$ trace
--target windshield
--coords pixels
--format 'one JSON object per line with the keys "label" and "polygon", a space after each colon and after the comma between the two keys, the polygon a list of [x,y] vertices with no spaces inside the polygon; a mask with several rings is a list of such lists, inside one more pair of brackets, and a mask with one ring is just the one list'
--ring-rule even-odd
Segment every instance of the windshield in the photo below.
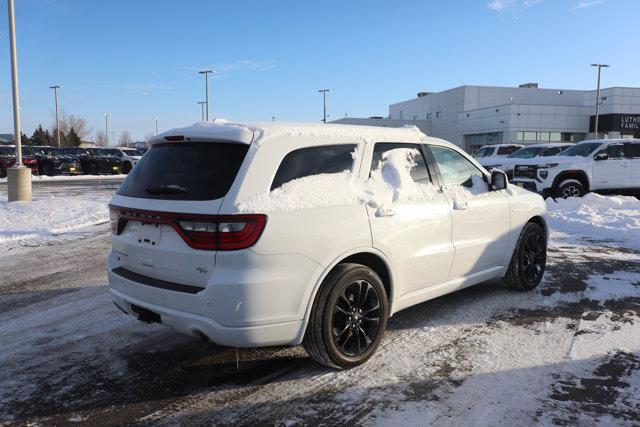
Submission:
{"label": "windshield", "polygon": [[589,143],[580,143],[573,146],[559,154],[563,156],[577,156],[586,157],[602,145],[602,142],[591,142]]}
{"label": "windshield", "polygon": [[474,158],[479,158],[491,156],[494,150],[494,147],[485,147],[478,149],[473,155]]}
{"label": "windshield", "polygon": [[539,153],[543,150],[544,150],[544,147],[527,147],[519,149],[507,157],[510,158],[518,158],[527,159],[535,157]]}

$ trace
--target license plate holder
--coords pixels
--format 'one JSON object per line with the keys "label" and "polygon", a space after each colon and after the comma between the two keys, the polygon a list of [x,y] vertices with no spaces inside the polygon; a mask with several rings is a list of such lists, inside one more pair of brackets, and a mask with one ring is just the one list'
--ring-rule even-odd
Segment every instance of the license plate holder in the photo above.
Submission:
{"label": "license plate holder", "polygon": [[160,224],[154,223],[148,223],[136,222],[135,229],[138,243],[154,246],[160,243],[162,228]]}

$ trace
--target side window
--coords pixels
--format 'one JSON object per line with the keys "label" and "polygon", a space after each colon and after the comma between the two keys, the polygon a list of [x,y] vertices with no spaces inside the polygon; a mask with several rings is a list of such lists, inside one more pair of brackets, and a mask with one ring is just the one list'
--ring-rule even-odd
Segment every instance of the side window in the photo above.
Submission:
{"label": "side window", "polygon": [[415,183],[431,184],[431,179],[422,152],[418,144],[390,143],[375,143],[371,166],[371,172],[379,167],[384,153],[396,149],[408,149],[417,150],[418,154],[414,158],[415,166],[411,169],[410,174]]}
{"label": "side window", "polygon": [[473,186],[472,177],[474,176],[483,177],[484,175],[480,170],[467,159],[455,150],[445,147],[431,145],[430,147],[446,186],[454,186],[461,185],[469,188]]}
{"label": "side window", "polygon": [[356,144],[346,144],[342,145],[332,145],[304,148],[295,150],[287,154],[282,161],[276,173],[271,186],[271,191],[292,180],[308,176],[323,174],[340,173],[346,171],[351,171],[354,159],[353,154],[356,150]]}
{"label": "side window", "polygon": [[497,154],[500,155],[509,155],[518,150],[520,148],[516,146],[501,146],[503,147],[499,147],[498,150]]}
{"label": "side window", "polygon": [[626,143],[624,144],[624,148],[626,155],[626,157],[633,158],[640,158],[640,143],[635,142],[633,143]]}
{"label": "side window", "polygon": [[541,157],[545,157],[554,156],[558,154],[562,151],[562,148],[560,147],[552,147],[554,148],[549,148],[542,151],[538,156]]}
{"label": "side window", "polygon": [[625,157],[624,152],[624,148],[622,144],[612,144],[605,147],[602,151],[603,153],[607,153],[609,157],[609,159],[616,159],[623,158]]}

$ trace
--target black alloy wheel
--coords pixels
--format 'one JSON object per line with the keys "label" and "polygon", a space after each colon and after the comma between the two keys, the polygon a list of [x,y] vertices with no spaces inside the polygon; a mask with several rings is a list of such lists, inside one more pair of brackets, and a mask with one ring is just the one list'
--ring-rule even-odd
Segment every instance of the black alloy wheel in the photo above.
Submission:
{"label": "black alloy wheel", "polygon": [[503,279],[507,286],[513,289],[521,291],[528,291],[537,287],[541,281],[546,267],[547,247],[547,238],[545,230],[539,225],[533,222],[529,222],[524,226],[517,243],[510,263],[506,273]]}
{"label": "black alloy wheel", "polygon": [[579,182],[575,180],[569,180],[560,184],[556,191],[556,197],[559,198],[582,197],[586,192],[584,186]]}
{"label": "black alloy wheel", "polygon": [[378,333],[381,313],[380,298],[375,288],[368,282],[364,280],[357,280],[347,285],[339,295],[333,306],[330,326],[332,333],[332,339],[335,345],[347,356],[359,356],[368,349]]}
{"label": "black alloy wheel", "polygon": [[302,345],[309,355],[317,362],[330,367],[342,369],[351,368],[365,363],[374,353],[382,341],[389,313],[389,306],[387,292],[380,277],[371,269],[363,265],[352,263],[343,263],[336,266],[327,276],[320,287],[313,304]]}
{"label": "black alloy wheel", "polygon": [[523,277],[529,286],[536,286],[542,278],[546,262],[546,248],[542,241],[542,236],[537,233],[529,233],[526,238],[523,249],[520,256],[520,267],[524,273]]}

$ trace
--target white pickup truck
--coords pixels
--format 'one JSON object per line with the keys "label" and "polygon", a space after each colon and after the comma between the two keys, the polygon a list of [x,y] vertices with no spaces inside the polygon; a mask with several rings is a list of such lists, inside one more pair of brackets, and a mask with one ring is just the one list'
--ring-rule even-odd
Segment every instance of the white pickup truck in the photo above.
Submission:
{"label": "white pickup truck", "polygon": [[602,193],[629,194],[640,195],[640,139],[611,139],[607,140],[589,140],[578,143],[564,151],[559,155],[550,157],[534,158],[522,161],[515,165],[514,172],[513,184],[540,193],[544,196],[559,197],[579,197],[590,191]]}

